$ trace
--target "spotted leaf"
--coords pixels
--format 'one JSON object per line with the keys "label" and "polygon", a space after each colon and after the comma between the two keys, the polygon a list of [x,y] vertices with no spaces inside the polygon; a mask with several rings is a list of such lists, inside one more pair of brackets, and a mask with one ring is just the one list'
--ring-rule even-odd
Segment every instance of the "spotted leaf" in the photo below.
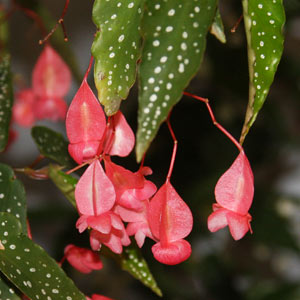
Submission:
{"label": "spotted leaf", "polygon": [[20,222],[22,226],[22,232],[27,234],[26,213],[26,197],[24,188],[22,183],[16,178],[14,173],[12,169],[7,165],[0,163],[0,212],[7,212],[13,214]]}
{"label": "spotted leaf", "polygon": [[122,99],[127,98],[130,88],[135,83],[137,61],[140,57],[141,49],[141,44],[140,25],[143,14],[145,0],[123,0],[117,1],[95,0],[93,10],[93,18],[94,22],[98,28],[95,39],[92,46],[92,53],[95,58],[94,78],[97,89],[100,102],[104,105],[106,114],[111,115],[115,114],[118,110]]}
{"label": "spotted leaf", "polygon": [[158,131],[160,125],[166,118],[172,107],[180,100],[183,91],[191,79],[196,73],[200,66],[204,51],[206,42],[206,35],[215,14],[216,4],[216,0],[206,0],[184,1],[178,0],[166,1],[152,0],[147,2],[147,9],[145,13],[143,28],[143,33],[145,40],[141,64],[139,68],[140,91],[139,100],[138,128],[136,150],[138,162],[140,160]]}
{"label": "spotted leaf", "polygon": [[62,165],[67,167],[71,167],[75,165],[74,161],[72,159],[69,154],[68,149],[68,143],[61,134],[54,131],[53,130],[43,126],[36,126],[32,128],[31,134],[39,150],[42,155],[55,161]]}
{"label": "spotted leaf", "polygon": [[21,300],[20,296],[16,293],[15,288],[5,279],[3,275],[0,274],[0,299],[5,300]]}
{"label": "spotted leaf", "polygon": [[49,167],[49,171],[48,173],[50,178],[54,183],[61,191],[75,208],[76,208],[75,194],[74,195],[76,185],[78,181],[77,179],[72,176],[67,174],[62,171],[61,172],[61,167],[57,165],[50,165]]}
{"label": "spotted leaf", "polygon": [[4,150],[7,144],[9,136],[9,128],[12,112],[13,98],[12,81],[10,71],[10,60],[9,56],[4,56],[0,63],[0,153]]}
{"label": "spotted leaf", "polygon": [[248,47],[249,81],[249,98],[247,111],[241,137],[241,141],[243,142],[250,128],[254,122],[266,98],[275,75],[283,50],[284,37],[282,31],[285,20],[284,8],[281,0],[272,0],[268,1],[254,0],[251,1],[243,0],[243,10]]}
{"label": "spotted leaf", "polygon": [[215,14],[213,22],[210,29],[210,33],[214,35],[221,43],[226,43],[226,38],[224,30],[224,28],[222,20],[219,9],[217,9]]}
{"label": "spotted leaf", "polygon": [[21,233],[21,225],[17,219],[10,214],[4,213],[0,213],[0,236],[4,249],[0,250],[0,269],[10,281],[22,291],[26,295],[31,299],[50,299],[57,300],[61,299],[68,300],[86,300],[85,296],[79,291],[71,280],[58,265],[56,261],[51,258],[43,249],[26,236]]}
{"label": "spotted leaf", "polygon": [[148,287],[159,296],[162,296],[162,293],[155,280],[147,264],[146,260],[142,257],[140,249],[133,243],[128,247],[126,248],[121,257],[121,265],[122,269],[128,272],[135,278],[141,281],[144,285]]}

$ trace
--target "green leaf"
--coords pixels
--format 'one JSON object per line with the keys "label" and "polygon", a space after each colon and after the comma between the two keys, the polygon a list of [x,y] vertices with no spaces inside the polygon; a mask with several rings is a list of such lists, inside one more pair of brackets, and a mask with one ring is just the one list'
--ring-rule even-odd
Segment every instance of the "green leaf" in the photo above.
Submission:
{"label": "green leaf", "polygon": [[62,165],[67,167],[71,167],[75,164],[68,152],[68,143],[61,134],[54,131],[46,127],[40,126],[36,126],[32,128],[31,134],[39,150],[42,155],[55,161]]}
{"label": "green leaf", "polygon": [[16,178],[14,173],[12,169],[7,165],[0,163],[0,212],[7,212],[13,214],[20,222],[22,226],[22,232],[26,234],[27,233],[26,214],[26,197],[24,188],[22,183]]}
{"label": "green leaf", "polygon": [[150,270],[146,261],[143,257],[140,250],[134,242],[128,247],[126,247],[121,256],[121,262],[120,262],[122,269],[128,272],[135,278],[142,282],[146,286],[148,287],[159,296],[162,296],[162,293],[155,280]]}
{"label": "green leaf", "polygon": [[13,97],[12,80],[10,70],[10,57],[7,55],[0,59],[0,152],[4,151],[8,141],[9,133],[9,127],[12,113]]}
{"label": "green leaf", "polygon": [[285,20],[284,8],[281,0],[272,0],[268,1],[252,0],[253,1],[243,0],[243,10],[246,35],[247,35],[248,51],[249,79],[249,100],[244,124],[240,140],[243,142],[249,130],[256,118],[265,101],[272,83],[279,63],[282,55],[284,38],[282,31]]}
{"label": "green leaf", "polygon": [[165,1],[152,0],[147,3],[147,11],[145,11],[144,25],[143,28],[145,40],[141,64],[139,70],[140,89],[139,102],[138,127],[136,148],[137,160],[140,161],[143,155],[156,135],[160,125],[166,118],[172,107],[180,100],[183,91],[200,67],[206,43],[206,35],[215,14],[216,4],[216,0],[206,0],[184,1],[179,0]]}
{"label": "green leaf", "polygon": [[226,38],[224,30],[224,28],[222,20],[219,9],[217,7],[216,13],[214,17],[214,19],[210,29],[210,33],[214,35],[221,43],[226,43]]}
{"label": "green leaf", "polygon": [[70,278],[68,278],[64,272],[59,266],[56,261],[51,258],[45,251],[26,236],[21,234],[21,225],[15,217],[6,213],[0,213],[0,235],[4,249],[0,251],[0,269],[12,283],[31,299],[51,299],[56,300],[60,299],[69,300],[86,300],[85,296],[78,290]]}
{"label": "green leaf", "polygon": [[75,194],[74,195],[76,185],[78,181],[77,179],[61,171],[61,167],[56,165],[50,165],[49,168],[48,174],[50,178],[54,183],[61,191],[75,208],[76,208]]}
{"label": "green leaf", "polygon": [[143,14],[145,0],[123,0],[117,1],[95,0],[93,8],[93,20],[98,28],[92,47],[92,53],[95,59],[94,76],[95,83],[98,91],[98,97],[102,105],[104,105],[106,114],[111,115],[115,114],[118,110],[122,99],[127,98],[130,89],[135,82],[137,65],[137,61],[140,57],[141,49],[141,44],[140,25]]}
{"label": "green leaf", "polygon": [[4,280],[3,275],[2,276],[0,272],[0,299],[3,300],[21,300],[21,298],[17,295],[13,286],[6,281],[8,280]]}

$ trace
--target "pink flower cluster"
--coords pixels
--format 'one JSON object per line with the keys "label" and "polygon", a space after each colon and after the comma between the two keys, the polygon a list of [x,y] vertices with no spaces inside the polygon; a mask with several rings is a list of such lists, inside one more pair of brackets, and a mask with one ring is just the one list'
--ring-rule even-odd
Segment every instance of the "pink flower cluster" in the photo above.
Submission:
{"label": "pink flower cluster", "polygon": [[[80,217],[75,225],[81,233],[90,227],[90,242],[92,250],[99,250],[102,244],[108,247],[115,253],[122,253],[123,247],[130,244],[129,236],[134,236],[139,247],[143,247],[145,236],[152,239],[157,243],[151,248],[155,258],[162,263],[171,265],[180,263],[188,258],[191,253],[191,246],[184,238],[191,232],[193,221],[191,211],[175,190],[168,179],[158,191],[155,184],[144,177],[152,173],[151,169],[143,166],[136,172],[132,172],[111,161],[111,156],[118,156],[125,157],[132,151],[135,141],[134,135],[121,111],[106,120],[104,113],[101,106],[88,85],[85,77],[69,108],[66,119],[66,127],[69,140],[69,153],[78,164],[88,163],[89,165],[77,184],[75,191],[76,204]],[[126,229],[124,223],[128,224]]]}
{"label": "pink flower cluster", "polygon": [[37,120],[48,119],[53,121],[64,120],[67,109],[67,105],[63,98],[67,93],[69,89],[71,81],[71,74],[68,67],[55,50],[51,46],[46,45],[38,59],[34,67],[32,75],[32,88],[22,90],[16,93],[14,106],[13,107],[13,120],[19,125],[25,127],[31,127]]}

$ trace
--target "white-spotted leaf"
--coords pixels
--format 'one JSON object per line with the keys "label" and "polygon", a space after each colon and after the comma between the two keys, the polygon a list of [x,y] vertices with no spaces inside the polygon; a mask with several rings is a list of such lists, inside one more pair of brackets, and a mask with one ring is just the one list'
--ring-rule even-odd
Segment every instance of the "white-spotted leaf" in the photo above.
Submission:
{"label": "white-spotted leaf", "polygon": [[107,115],[114,115],[118,110],[122,99],[127,98],[130,89],[134,83],[136,78],[137,61],[140,57],[141,49],[141,42],[140,25],[143,14],[145,0],[122,0],[118,1],[106,0],[95,0],[93,8],[93,19],[98,29],[92,47],[92,53],[95,59],[94,76],[95,83],[97,88],[99,101],[103,104]]}
{"label": "white-spotted leaf", "polygon": [[284,38],[282,30],[285,22],[285,15],[282,0],[271,0],[267,1],[255,0],[243,0],[243,11],[245,23],[245,29],[247,37],[248,49],[249,79],[249,98],[246,116],[240,140],[243,142],[250,128],[254,122],[267,96],[275,75],[279,63],[282,55]]}
{"label": "white-spotted leaf", "polygon": [[74,195],[76,185],[78,181],[77,179],[61,171],[61,167],[57,165],[50,165],[49,167],[48,174],[50,178],[54,183],[61,191],[74,207],[76,208],[75,193]]}
{"label": "white-spotted leaf", "polygon": [[143,257],[139,248],[134,244],[127,247],[122,255],[121,261],[121,265],[122,269],[128,272],[135,278],[142,282],[146,286],[148,287],[159,296],[162,296],[162,293],[155,280],[150,270],[146,261]]}
{"label": "white-spotted leaf", "polygon": [[21,225],[13,215],[5,213],[0,213],[0,239],[5,249],[0,250],[0,269],[11,282],[20,290],[31,299],[64,300],[86,300],[85,296],[77,289],[73,282],[64,272],[59,266],[56,261],[51,258],[45,251],[26,236],[21,233]]}
{"label": "white-spotted leaf", "polygon": [[16,217],[20,222],[22,226],[22,232],[26,234],[27,233],[26,214],[26,197],[24,187],[22,183],[16,178],[14,173],[12,169],[7,165],[0,163],[0,212],[6,212],[10,213]]}
{"label": "white-spotted leaf", "polygon": [[8,141],[9,133],[9,127],[11,119],[13,100],[13,96],[12,81],[10,71],[10,59],[8,55],[5,55],[0,61],[0,152],[4,151]]}
{"label": "white-spotted leaf", "polygon": [[0,299],[3,300],[21,300],[20,296],[16,293],[15,288],[0,272]]}
{"label": "white-spotted leaf", "polygon": [[184,89],[199,69],[205,48],[206,42],[206,35],[209,28],[215,15],[216,7],[216,0],[197,0],[193,1],[169,0],[163,1],[155,0],[147,1],[147,8],[144,15],[143,34],[145,38],[142,59],[139,69],[140,92],[139,99],[138,127],[136,148],[137,160],[140,161],[145,151],[146,151],[157,132],[161,123],[165,120],[170,110],[180,99]]}
{"label": "white-spotted leaf", "polygon": [[53,160],[57,162],[63,166],[70,167],[74,166],[75,164],[68,152],[68,143],[61,134],[54,131],[53,130],[43,126],[36,126],[32,128],[31,134],[39,150],[42,155]]}

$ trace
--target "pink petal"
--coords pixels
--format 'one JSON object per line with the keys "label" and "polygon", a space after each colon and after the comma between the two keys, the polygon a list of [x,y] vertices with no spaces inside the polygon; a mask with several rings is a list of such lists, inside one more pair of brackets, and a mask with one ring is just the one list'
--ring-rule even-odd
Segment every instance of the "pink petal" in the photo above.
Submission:
{"label": "pink petal", "polygon": [[111,231],[111,227],[112,225],[110,215],[109,213],[105,213],[97,216],[92,216],[88,217],[88,225],[92,228],[102,233],[107,234]]}
{"label": "pink petal", "polygon": [[36,64],[33,70],[32,82],[34,93],[39,96],[56,97],[64,97],[67,93],[69,89],[71,81],[71,75],[70,71],[68,67],[62,59],[54,49],[48,45],[46,45],[38,59]]}
{"label": "pink petal", "polygon": [[208,218],[208,228],[211,232],[215,232],[227,226],[228,224],[228,222],[226,216],[229,212],[227,209],[221,208],[212,213]]}
{"label": "pink petal", "polygon": [[75,144],[70,144],[68,145],[68,149],[69,153],[75,161],[79,164],[81,164],[81,163],[89,158],[93,158],[96,154],[98,150],[99,146],[99,141],[87,141]]}
{"label": "pink petal", "polygon": [[94,294],[92,296],[92,300],[112,300],[114,299],[110,298],[100,295]]}
{"label": "pink petal", "polygon": [[34,107],[34,113],[36,118],[40,120],[47,119],[54,121],[63,120],[65,120],[66,115],[67,111],[67,105],[65,101],[61,98],[57,97],[50,97],[46,96],[48,97],[40,97],[38,98]]}
{"label": "pink petal", "polygon": [[115,211],[116,213],[120,215],[121,219],[125,222],[136,222],[145,220],[145,216],[143,211],[137,211],[125,208],[121,206],[117,205]]}
{"label": "pink petal", "polygon": [[113,117],[112,123],[113,121],[114,123],[114,129],[115,129],[113,142],[108,152],[111,156],[115,155],[123,157],[128,156],[132,150],[134,146],[135,142],[135,138],[134,134],[132,130],[128,124],[124,116],[121,112],[122,111],[118,111]]}
{"label": "pink petal", "polygon": [[64,249],[65,256],[68,261],[72,266],[78,270],[83,273],[89,273],[93,270],[98,270],[102,269],[103,265],[100,259],[98,254],[88,249],[78,247],[74,245],[69,245]]}
{"label": "pink petal", "polygon": [[157,188],[155,184],[148,180],[145,180],[144,183],[144,187],[140,189],[135,189],[135,196],[140,200],[145,200],[152,197],[155,193],[157,190]]}
{"label": "pink petal", "polygon": [[179,264],[187,259],[188,259],[191,254],[191,247],[189,243],[186,241],[181,239],[176,241],[175,241],[166,245],[167,246],[162,246],[160,242],[152,246],[152,251],[155,258],[155,259],[164,264],[171,265]]}
{"label": "pink petal", "polygon": [[221,177],[218,181],[215,188],[215,195],[217,203],[223,207],[242,215],[246,215],[252,203],[254,192],[254,183],[253,174],[248,160],[243,151],[238,155],[238,156],[231,166]]}
{"label": "pink petal", "polygon": [[34,109],[35,96],[32,90],[31,89],[27,89],[16,93],[15,98],[15,103],[14,103],[12,111],[13,115],[13,120],[19,125],[25,127],[30,127],[34,124],[35,120]]}
{"label": "pink petal", "polygon": [[[86,160],[92,158],[97,154],[97,150],[103,137],[106,126],[106,119],[103,110],[86,81],[84,79],[80,87],[72,101],[67,113],[66,124],[67,135],[71,144],[75,144],[75,148],[77,143],[84,143],[84,149],[79,148],[82,153],[82,157]],[[98,147],[95,147],[95,142],[98,142]],[[93,142],[92,146],[88,145]],[[77,147],[82,147],[82,144],[81,145]],[[73,158],[78,161],[74,156]]]}
{"label": "pink petal", "polygon": [[121,196],[118,200],[118,204],[124,207],[129,209],[140,210],[143,208],[143,205],[140,200],[135,197],[135,189],[131,189],[123,192]]}
{"label": "pink petal", "polygon": [[78,182],[75,189],[75,196],[77,207],[79,213],[84,215],[95,216],[100,215],[108,211],[113,207],[115,200],[115,191],[113,186],[111,182],[105,173],[99,161],[100,160],[95,160],[87,169],[81,177]]}
{"label": "pink petal", "polygon": [[158,191],[155,195],[150,202],[148,212],[148,220],[152,234],[162,242],[166,243],[180,239],[186,237],[190,232],[192,228],[193,224],[193,219],[192,214],[189,208],[186,204],[177,193],[169,181],[167,181]]}
{"label": "pink petal", "polygon": [[121,218],[117,215],[115,213],[111,212],[110,215],[112,227],[113,227],[118,230],[124,231],[125,229],[124,224],[122,222]]}
{"label": "pink petal", "polygon": [[250,228],[249,222],[251,221],[251,217],[250,215],[246,215],[242,216],[238,214],[231,212],[230,211],[227,215],[228,224],[230,231],[231,234],[234,239],[237,240],[241,239],[247,233]]}
{"label": "pink petal", "polygon": [[82,216],[78,219],[76,223],[76,227],[79,231],[81,233],[87,229],[88,225],[87,220],[88,218],[89,217],[84,215]]}

